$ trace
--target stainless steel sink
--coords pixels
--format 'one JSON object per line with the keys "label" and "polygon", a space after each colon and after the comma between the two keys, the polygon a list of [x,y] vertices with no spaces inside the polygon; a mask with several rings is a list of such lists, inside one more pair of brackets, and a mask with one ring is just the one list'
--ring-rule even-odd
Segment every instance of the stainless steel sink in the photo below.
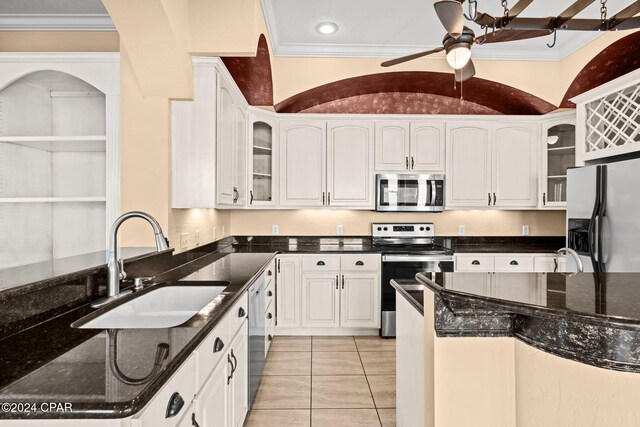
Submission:
{"label": "stainless steel sink", "polygon": [[164,286],[153,289],[113,308],[93,319],[86,321],[81,319],[71,326],[86,329],[145,329],[174,327],[187,321],[219,296],[230,282],[210,282],[212,285],[186,285]]}

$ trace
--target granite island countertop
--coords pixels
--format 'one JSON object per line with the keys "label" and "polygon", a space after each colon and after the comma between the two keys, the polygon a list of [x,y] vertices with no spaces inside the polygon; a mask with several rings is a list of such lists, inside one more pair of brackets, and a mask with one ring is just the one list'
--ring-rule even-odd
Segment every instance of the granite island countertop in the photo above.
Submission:
{"label": "granite island countertop", "polygon": [[[0,418],[125,418],[142,409],[222,318],[255,278],[260,275],[276,253],[227,254],[213,253],[157,277],[155,282],[173,282],[171,286],[195,285],[194,280],[223,280],[231,283],[217,299],[185,323],[172,328],[110,330],[73,328],[70,324],[97,310],[86,305],[36,326],[10,336],[0,341],[0,402],[69,402],[74,410],[62,413],[32,412],[22,413],[0,412]],[[117,361],[119,369],[130,377],[145,377],[152,369],[159,344],[169,344],[169,354],[161,369],[147,383],[129,386],[115,377],[110,366],[109,347],[117,345]]]}
{"label": "granite island countertop", "polygon": [[549,353],[583,363],[619,371],[640,372],[640,273],[581,273],[572,275],[559,273],[503,273],[492,275],[492,280],[486,281],[487,273],[445,273],[434,276],[419,273],[416,277],[417,281],[391,281],[394,288],[418,309],[425,307],[415,296],[417,283],[423,284],[423,292],[434,292],[435,330],[438,337],[481,336],[502,336],[513,337]]}

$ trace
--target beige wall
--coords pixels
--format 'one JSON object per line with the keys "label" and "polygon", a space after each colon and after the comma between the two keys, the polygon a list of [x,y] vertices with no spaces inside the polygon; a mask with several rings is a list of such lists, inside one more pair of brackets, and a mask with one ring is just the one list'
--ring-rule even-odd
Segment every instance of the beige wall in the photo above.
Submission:
{"label": "beige wall", "polygon": [[76,31],[62,32],[36,32],[6,31],[0,33],[0,52],[115,52],[119,51],[119,37],[117,32],[80,32]]}
{"label": "beige wall", "polygon": [[230,217],[231,231],[232,235],[271,235],[271,224],[279,224],[281,235],[336,235],[336,225],[343,225],[345,235],[371,235],[371,222],[404,222],[421,221],[434,222],[438,235],[458,235],[458,225],[465,225],[466,235],[483,236],[522,235],[522,225],[529,225],[531,236],[548,236],[565,235],[565,213],[561,211],[493,211],[471,210],[449,211],[437,214],[381,213],[369,211],[360,211],[317,209],[309,210],[279,210],[265,211],[233,210]]}

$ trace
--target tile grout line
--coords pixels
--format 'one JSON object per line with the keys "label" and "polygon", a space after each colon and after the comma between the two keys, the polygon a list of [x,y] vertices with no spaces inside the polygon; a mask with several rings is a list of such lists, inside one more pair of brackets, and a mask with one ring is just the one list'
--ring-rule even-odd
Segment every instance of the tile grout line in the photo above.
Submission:
{"label": "tile grout line", "polygon": [[376,412],[380,426],[382,427],[382,423],[378,409],[369,381],[368,375],[365,368],[360,355],[360,351],[358,347],[357,340],[353,337],[356,347],[358,353],[358,357],[362,366],[363,371],[365,374],[365,379],[367,383],[374,406],[374,408]]}

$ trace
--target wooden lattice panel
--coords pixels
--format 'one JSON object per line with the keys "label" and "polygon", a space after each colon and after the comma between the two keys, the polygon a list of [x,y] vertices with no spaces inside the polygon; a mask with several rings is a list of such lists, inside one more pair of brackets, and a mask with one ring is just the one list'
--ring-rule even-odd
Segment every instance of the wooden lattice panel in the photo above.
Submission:
{"label": "wooden lattice panel", "polygon": [[640,84],[636,84],[586,104],[586,152],[594,152],[636,143],[640,143]]}

